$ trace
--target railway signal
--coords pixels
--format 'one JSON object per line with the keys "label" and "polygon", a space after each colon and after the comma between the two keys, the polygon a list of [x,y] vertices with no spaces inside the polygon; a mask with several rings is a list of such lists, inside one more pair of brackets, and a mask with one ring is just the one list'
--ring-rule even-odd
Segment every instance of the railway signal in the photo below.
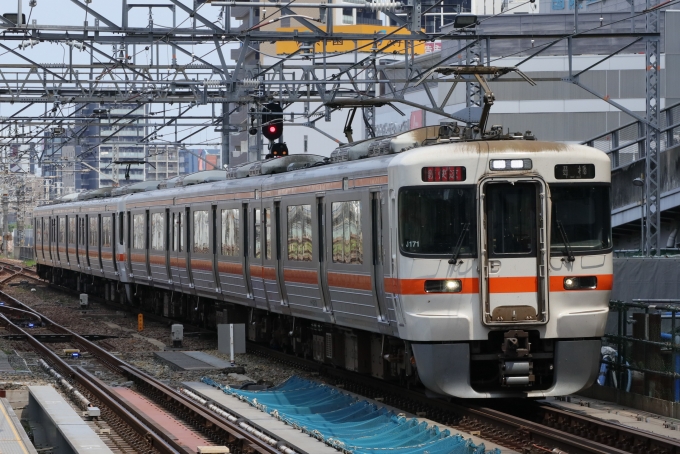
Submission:
{"label": "railway signal", "polygon": [[262,111],[262,135],[271,141],[273,141],[281,137],[283,132],[283,112],[280,104],[272,102],[263,106]]}

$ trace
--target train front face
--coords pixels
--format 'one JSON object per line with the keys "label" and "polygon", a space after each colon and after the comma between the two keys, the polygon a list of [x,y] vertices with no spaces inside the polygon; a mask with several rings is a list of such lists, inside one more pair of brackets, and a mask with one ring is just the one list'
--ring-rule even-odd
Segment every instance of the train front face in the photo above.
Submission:
{"label": "train front face", "polygon": [[393,233],[392,246],[396,277],[395,306],[401,320],[400,335],[411,342],[420,379],[430,390],[438,394],[472,398],[487,397],[540,397],[575,393],[593,383],[599,370],[600,346],[608,312],[608,304],[612,283],[612,247],[610,217],[610,160],[605,154],[589,147],[534,141],[492,141],[432,146],[408,151],[395,158],[389,168]]}

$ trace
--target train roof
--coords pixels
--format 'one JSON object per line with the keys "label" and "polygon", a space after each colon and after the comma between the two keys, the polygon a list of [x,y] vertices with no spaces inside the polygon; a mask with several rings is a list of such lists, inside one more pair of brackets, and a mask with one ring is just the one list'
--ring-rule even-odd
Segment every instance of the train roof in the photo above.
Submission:
{"label": "train roof", "polygon": [[[39,208],[55,208],[55,204],[90,201],[87,206],[108,206],[110,210],[120,201],[137,205],[146,201],[180,199],[178,204],[195,202],[201,193],[226,193],[232,188],[240,191],[273,190],[303,180],[308,184],[322,184],[329,181],[329,177],[347,172],[354,178],[384,173],[389,163],[396,155],[413,149],[445,144],[469,144],[487,142],[488,146],[485,151],[501,152],[508,151],[538,152],[543,151],[572,151],[583,146],[562,143],[537,141],[530,131],[504,134],[500,126],[493,126],[490,132],[477,139],[473,128],[459,127],[455,122],[433,126],[429,126],[387,136],[379,137],[341,145],[331,153],[330,158],[315,155],[299,154],[273,158],[262,161],[251,162],[225,170],[204,171],[160,181],[142,182],[120,188],[106,188],[63,197],[51,205]],[[479,146],[461,147],[472,152],[480,152]]]}

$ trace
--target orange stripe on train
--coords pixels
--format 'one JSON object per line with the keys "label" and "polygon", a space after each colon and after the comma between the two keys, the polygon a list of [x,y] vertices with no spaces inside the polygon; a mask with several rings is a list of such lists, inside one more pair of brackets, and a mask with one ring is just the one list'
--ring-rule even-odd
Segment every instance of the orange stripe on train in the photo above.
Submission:
{"label": "orange stripe on train", "polygon": [[336,287],[347,288],[370,291],[373,289],[371,277],[370,275],[363,275],[343,273],[328,272],[328,285],[331,287]]}

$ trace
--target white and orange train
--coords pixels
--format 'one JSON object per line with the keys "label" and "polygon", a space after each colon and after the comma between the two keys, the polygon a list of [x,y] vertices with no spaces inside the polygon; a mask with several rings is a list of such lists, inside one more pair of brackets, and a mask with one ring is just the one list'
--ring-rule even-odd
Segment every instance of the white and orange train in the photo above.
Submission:
{"label": "white and orange train", "polygon": [[471,131],[444,124],[342,146],[329,159],[310,155],[293,155],[249,164],[226,171],[210,171],[157,183],[122,188],[82,194],[74,200],[35,209],[36,251],[39,275],[55,283],[209,328],[221,323],[247,323],[248,339],[385,379],[419,380],[434,394],[468,397],[548,396],[574,393],[591,384],[597,375],[612,279],[612,246],[610,222],[610,160],[604,153],[589,147],[538,141],[528,134],[503,134],[497,127],[482,140],[463,140]]}

